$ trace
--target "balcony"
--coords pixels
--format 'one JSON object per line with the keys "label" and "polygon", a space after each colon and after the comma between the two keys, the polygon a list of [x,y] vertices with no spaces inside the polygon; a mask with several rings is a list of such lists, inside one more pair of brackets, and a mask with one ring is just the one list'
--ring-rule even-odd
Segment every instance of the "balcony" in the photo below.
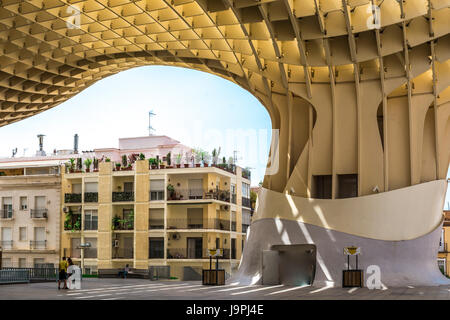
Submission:
{"label": "balcony", "polygon": [[99,202],[98,201],[98,193],[96,192],[85,192],[84,195],[84,202],[95,203]]}
{"label": "balcony", "polygon": [[112,250],[112,259],[133,259],[134,255],[133,248],[129,247],[113,247]]}
{"label": "balcony", "polygon": [[80,193],[65,193],[64,198],[64,202],[67,203],[81,203],[82,201],[82,194]]}
{"label": "balcony", "polygon": [[0,220],[5,220],[12,219],[13,217],[13,210],[11,209],[7,209],[9,210],[0,210]]}
{"label": "balcony", "polygon": [[92,247],[83,249],[84,251],[84,258],[90,259],[94,259],[97,258],[97,248],[95,247]]}
{"label": "balcony", "polygon": [[35,241],[31,240],[30,243],[30,249],[46,249],[47,247],[47,240]]}
{"label": "balcony", "polygon": [[70,212],[67,214],[66,215],[64,223],[64,230],[67,231],[80,231],[81,229],[81,214],[79,213],[74,213]]}
{"label": "balcony", "polygon": [[251,208],[251,200],[248,198],[244,198],[243,196],[242,201],[242,206],[244,207]]}
{"label": "balcony", "polygon": [[242,233],[246,233],[250,225],[246,224],[242,224]]}
{"label": "balcony", "polygon": [[167,249],[167,259],[205,259],[207,258],[203,256],[202,251],[198,250],[191,250],[191,252],[186,248],[169,248],[171,249]]}
{"label": "balcony", "polygon": [[48,217],[48,210],[46,209],[31,209],[30,212],[30,217],[33,219],[47,219]]}
{"label": "balcony", "polygon": [[164,219],[149,219],[149,230],[165,229],[164,228]]}
{"label": "balcony", "polygon": [[232,225],[229,220],[219,219],[191,219],[182,218],[178,219],[167,219],[167,228],[168,230],[191,229],[189,230],[196,229],[201,229],[220,230],[229,231],[232,229]]}
{"label": "balcony", "polygon": [[14,248],[13,247],[13,240],[3,240],[1,241],[0,242],[0,247],[5,250],[6,248],[6,250]]}
{"label": "balcony", "polygon": [[242,177],[249,180],[251,179],[251,171],[247,169],[242,169]]}
{"label": "balcony", "polygon": [[133,202],[134,200],[134,192],[113,192],[112,195],[112,201],[115,202]]}
{"label": "balcony", "polygon": [[226,202],[230,202],[230,191],[226,190],[221,190],[191,189],[176,189],[172,192],[168,191],[167,201],[180,200],[217,200]]}

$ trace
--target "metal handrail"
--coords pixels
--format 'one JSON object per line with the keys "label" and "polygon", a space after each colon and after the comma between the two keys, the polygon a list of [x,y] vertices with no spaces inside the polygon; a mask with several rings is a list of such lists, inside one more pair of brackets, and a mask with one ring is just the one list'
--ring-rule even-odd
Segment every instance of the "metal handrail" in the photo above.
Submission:
{"label": "metal handrail", "polygon": [[48,209],[44,208],[40,209],[31,209],[30,212],[30,217],[33,218],[48,218],[47,213],[48,215]]}

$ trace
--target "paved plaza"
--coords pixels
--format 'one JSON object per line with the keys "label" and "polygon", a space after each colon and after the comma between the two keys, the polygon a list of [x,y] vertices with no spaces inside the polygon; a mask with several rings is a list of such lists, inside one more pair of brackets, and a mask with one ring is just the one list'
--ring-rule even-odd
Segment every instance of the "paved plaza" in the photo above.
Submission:
{"label": "paved plaza", "polygon": [[56,283],[51,282],[39,283],[4,285],[0,285],[0,300],[34,299],[57,300],[169,300],[177,299],[196,300],[238,300],[243,299],[254,300],[332,300],[336,299],[391,300],[405,299],[450,300],[450,286],[424,287],[407,287],[387,288],[379,290],[370,290],[366,288],[342,288],[309,286],[301,287],[278,285],[270,286],[264,285],[242,286],[228,284],[224,286],[204,286],[198,281],[153,281],[138,279],[97,279],[83,279],[81,290],[57,290]]}

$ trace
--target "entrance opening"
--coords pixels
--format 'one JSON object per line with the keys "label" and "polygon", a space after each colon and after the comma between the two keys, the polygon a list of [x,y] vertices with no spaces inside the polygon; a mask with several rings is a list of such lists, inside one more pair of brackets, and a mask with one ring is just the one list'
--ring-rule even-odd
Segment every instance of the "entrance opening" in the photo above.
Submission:
{"label": "entrance opening", "polygon": [[307,285],[312,285],[314,281],[316,268],[316,246],[312,244],[294,244],[292,245],[273,245],[270,250],[263,251],[262,283],[268,285],[274,285],[278,284],[302,286]]}

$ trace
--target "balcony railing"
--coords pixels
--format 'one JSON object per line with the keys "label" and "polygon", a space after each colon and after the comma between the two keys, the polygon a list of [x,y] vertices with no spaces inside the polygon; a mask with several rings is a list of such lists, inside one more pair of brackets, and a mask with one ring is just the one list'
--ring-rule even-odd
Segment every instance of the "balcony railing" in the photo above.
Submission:
{"label": "balcony railing", "polygon": [[[167,259],[208,259],[210,258],[206,255],[206,251],[204,248],[200,253],[200,250],[188,250],[188,248],[168,248],[167,251]],[[218,257],[220,258],[218,259],[230,259],[230,249],[219,249],[222,251],[222,255]]]}
{"label": "balcony railing", "polygon": [[98,202],[98,193],[96,192],[85,192],[84,195],[84,202],[87,202],[94,203]]}
{"label": "balcony railing", "polygon": [[121,247],[113,247],[112,250],[112,259],[133,259],[134,255],[133,250],[133,248]]}
{"label": "balcony railing", "polygon": [[48,218],[48,210],[46,209],[31,209],[30,211],[30,215],[32,219],[37,219],[46,218],[44,219]]}
{"label": "balcony railing", "polygon": [[82,201],[82,194],[80,193],[65,193],[64,198],[65,203],[81,203]]}
{"label": "balcony railing", "polygon": [[229,220],[219,219],[188,219],[184,218],[176,219],[170,219],[170,217],[167,221],[167,230],[190,229],[203,229],[220,230],[231,231],[231,225]]}
{"label": "balcony railing", "polygon": [[150,248],[149,251],[149,259],[163,259],[164,257],[164,249],[162,248]]}
{"label": "balcony railing", "polygon": [[112,195],[112,201],[115,202],[130,202],[134,201],[134,192],[113,192]]}
{"label": "balcony railing", "polygon": [[37,241],[30,240],[30,248],[33,249],[46,249],[47,245],[47,240]]}
{"label": "balcony railing", "polygon": [[0,210],[0,219],[12,219],[13,217],[13,210],[11,209],[7,210]]}
{"label": "balcony railing", "polygon": [[230,191],[226,190],[217,190],[195,189],[175,189],[174,193],[168,191],[167,200],[217,200],[226,202],[230,202],[231,198],[230,195]]}
{"label": "balcony railing", "polygon": [[242,177],[249,180],[251,179],[251,171],[246,169],[242,169]]}
{"label": "balcony railing", "polygon": [[164,219],[149,219],[149,230],[160,229],[164,229]]}
{"label": "balcony railing", "polygon": [[4,240],[0,241],[0,247],[2,247],[2,249],[12,249],[13,247],[13,240]]}
{"label": "balcony railing", "polygon": [[113,221],[112,224],[113,224],[112,226],[113,230],[121,230],[119,231],[128,230],[134,230],[134,222],[128,221]]}
{"label": "balcony railing", "polygon": [[244,198],[243,196],[242,201],[242,206],[244,207],[251,208],[251,200],[248,198]]}
{"label": "balcony railing", "polygon": [[242,224],[242,233],[246,233],[250,225],[246,224]]}

